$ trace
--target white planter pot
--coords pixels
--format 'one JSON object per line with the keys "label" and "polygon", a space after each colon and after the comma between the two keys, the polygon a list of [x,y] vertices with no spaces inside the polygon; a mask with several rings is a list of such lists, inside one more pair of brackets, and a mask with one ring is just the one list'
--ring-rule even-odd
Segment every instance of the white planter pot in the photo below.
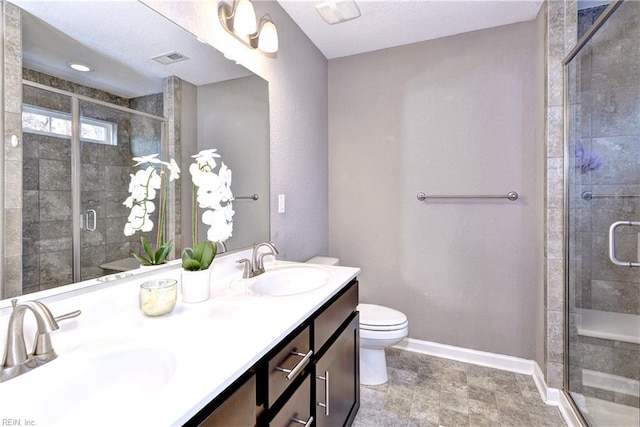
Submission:
{"label": "white planter pot", "polygon": [[181,287],[182,301],[186,303],[196,303],[205,301],[210,298],[210,273],[211,269],[206,269],[208,270],[192,271],[182,270],[181,281]]}

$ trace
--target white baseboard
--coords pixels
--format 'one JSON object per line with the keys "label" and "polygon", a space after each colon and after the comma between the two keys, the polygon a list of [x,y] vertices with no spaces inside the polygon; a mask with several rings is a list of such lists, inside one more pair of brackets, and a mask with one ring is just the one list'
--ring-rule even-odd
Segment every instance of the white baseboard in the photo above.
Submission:
{"label": "white baseboard", "polygon": [[509,356],[425,341],[407,338],[400,343],[392,347],[399,349],[479,365],[532,376],[542,400],[548,405],[557,406],[566,423],[571,427],[581,426],[579,419],[566,397],[560,390],[548,387],[545,381],[543,373],[536,361]]}

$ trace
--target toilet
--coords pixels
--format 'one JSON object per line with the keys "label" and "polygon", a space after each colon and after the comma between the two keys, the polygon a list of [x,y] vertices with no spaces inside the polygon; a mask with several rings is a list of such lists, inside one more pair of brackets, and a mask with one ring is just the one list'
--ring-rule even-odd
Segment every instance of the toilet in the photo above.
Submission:
{"label": "toilet", "polygon": [[[364,385],[377,385],[385,383],[388,379],[386,362],[385,349],[402,341],[408,334],[408,321],[406,315],[401,312],[391,308],[379,305],[362,303],[358,305],[359,314],[360,354],[360,383]],[[337,258],[325,257],[315,257],[307,261],[309,263],[329,265],[338,265],[339,261]]]}

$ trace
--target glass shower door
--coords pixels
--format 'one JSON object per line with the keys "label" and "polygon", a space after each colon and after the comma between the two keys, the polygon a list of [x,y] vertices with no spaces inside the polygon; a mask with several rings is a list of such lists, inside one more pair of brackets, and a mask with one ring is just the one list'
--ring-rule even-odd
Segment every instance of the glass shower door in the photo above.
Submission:
{"label": "glass shower door", "polygon": [[568,267],[568,346],[567,351],[568,391],[590,426],[640,426],[639,408],[640,357],[640,79],[640,2],[623,2],[566,66],[567,84],[567,121]]}
{"label": "glass shower door", "polygon": [[[132,236],[125,236],[124,229],[130,210],[122,204],[129,195],[130,174],[134,174],[137,169],[132,157],[162,153],[163,143],[163,122],[157,118],[129,110],[112,107],[103,103],[79,100],[80,138],[80,194],[79,207],[81,220],[80,259],[79,267],[80,281],[93,278],[117,271],[119,262],[131,258],[131,252],[141,252],[139,238],[144,235],[155,246],[156,228],[150,233],[137,233]],[[162,94],[128,100],[133,106],[151,111],[162,116]],[[155,225],[157,212],[151,215]],[[131,263],[125,263],[125,267],[131,268]]]}
{"label": "glass shower door", "polygon": [[38,88],[24,85],[23,90],[23,113],[22,117],[23,137],[23,166],[22,175],[23,215],[22,222],[23,242],[22,271],[23,293],[28,293],[72,283],[73,279],[73,245],[72,232],[73,228],[72,191],[71,179],[72,173],[71,111],[72,105],[70,97]]}

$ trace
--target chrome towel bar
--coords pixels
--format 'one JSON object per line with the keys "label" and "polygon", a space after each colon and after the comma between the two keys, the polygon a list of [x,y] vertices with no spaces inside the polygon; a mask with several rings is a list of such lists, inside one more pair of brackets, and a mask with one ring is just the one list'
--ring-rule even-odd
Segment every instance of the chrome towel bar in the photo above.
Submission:
{"label": "chrome towel bar", "polygon": [[633,198],[640,197],[640,195],[630,195],[608,194],[594,194],[590,191],[584,191],[581,195],[582,199],[585,200],[589,201],[593,199],[594,198],[610,198],[608,197],[617,198]]}
{"label": "chrome towel bar", "polygon": [[259,197],[258,194],[254,194],[250,196],[240,196],[234,197],[235,200],[250,199],[256,201],[260,198]]}
{"label": "chrome towel bar", "polygon": [[511,191],[505,195],[427,195],[423,192],[419,192],[417,195],[417,199],[420,201],[424,201],[427,199],[503,199],[505,198],[511,201],[517,200],[519,196],[517,192]]}
{"label": "chrome towel bar", "polygon": [[624,261],[618,260],[615,253],[616,243],[616,229],[622,226],[640,227],[640,221],[618,221],[613,223],[610,227],[609,232],[609,257],[612,262],[616,265],[628,267],[640,267],[640,259],[638,262],[628,261]]}

